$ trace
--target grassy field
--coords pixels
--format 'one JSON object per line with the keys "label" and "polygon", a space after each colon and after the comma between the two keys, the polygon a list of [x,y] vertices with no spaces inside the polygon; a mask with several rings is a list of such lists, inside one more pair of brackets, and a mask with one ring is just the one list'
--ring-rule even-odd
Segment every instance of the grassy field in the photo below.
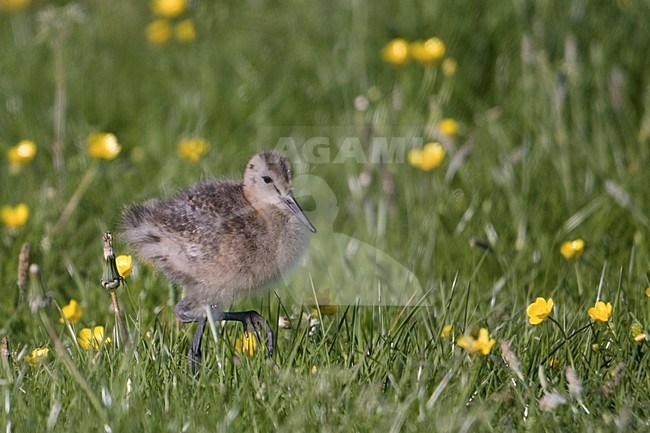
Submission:
{"label": "grassy field", "polygon": [[[650,423],[650,336],[650,218],[650,32],[650,3],[642,1],[400,1],[231,1],[196,1],[176,17],[173,9],[153,11],[149,3],[101,0],[81,2],[34,0],[16,11],[17,0],[0,0],[0,207],[26,204],[29,217],[5,208],[0,233],[0,337],[8,337],[10,352],[2,351],[0,427],[6,431],[438,431],[648,431]],[[198,381],[191,377],[185,356],[194,328],[177,323],[172,307],[182,293],[153,268],[134,259],[134,271],[116,292],[133,345],[127,348],[119,332],[110,297],[100,284],[103,270],[102,233],[114,232],[116,254],[131,254],[116,230],[123,205],[166,195],[208,176],[239,178],[247,159],[257,150],[286,150],[297,174],[322,186],[303,201],[319,233],[310,237],[310,250],[331,252],[320,259],[306,262],[260,297],[240,300],[232,309],[258,309],[276,331],[277,350],[271,363],[261,350],[237,355],[241,326],[217,323],[204,341],[205,366]],[[417,293],[408,306],[347,301],[360,281],[347,275],[375,275],[374,263],[355,256],[347,270],[345,252],[328,247],[333,238],[344,246],[360,245],[392,257],[394,267],[414,273],[414,283],[383,282],[389,293]],[[429,65],[381,51],[392,39],[415,41],[438,37],[447,50]],[[122,150],[107,160],[89,154],[88,138],[91,133],[113,133]],[[209,150],[194,163],[178,155],[178,143],[185,138],[207,139]],[[31,246],[32,273],[19,303],[19,255],[24,242]],[[436,141],[446,153],[423,170],[412,162],[425,143]],[[77,340],[83,328],[104,327],[109,341],[86,350]],[[553,299],[552,312],[540,307],[538,325],[529,324],[528,306],[539,297]],[[35,158],[11,156],[21,139],[34,142]],[[585,247],[571,259],[560,254],[563,243],[581,239]],[[80,303],[81,316],[58,320],[72,298]],[[600,300],[613,306],[593,321],[587,311]],[[453,118],[459,130],[441,133],[440,120]],[[320,312],[305,301],[319,293]]]}

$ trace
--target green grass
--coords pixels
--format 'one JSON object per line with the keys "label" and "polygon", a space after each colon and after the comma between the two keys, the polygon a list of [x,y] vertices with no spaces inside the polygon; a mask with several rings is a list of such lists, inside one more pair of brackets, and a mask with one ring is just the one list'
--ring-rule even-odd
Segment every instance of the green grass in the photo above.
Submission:
{"label": "green grass", "polygon": [[[650,8],[645,2],[481,2],[405,1],[281,2],[199,1],[183,16],[194,18],[198,36],[189,44],[173,41],[159,48],[146,41],[145,26],[154,18],[146,2],[101,1],[79,2],[81,20],[43,18],[68,2],[34,1],[23,13],[0,13],[0,153],[26,138],[38,143],[37,157],[16,176],[2,157],[0,205],[26,203],[31,211],[28,222],[16,231],[0,227],[0,335],[9,337],[12,353],[0,376],[0,425],[7,431],[270,431],[580,431],[647,430],[650,423],[650,345],[632,340],[630,326],[636,322],[650,335],[650,222],[650,61],[648,57]],[[117,293],[134,343],[130,352],[120,343],[109,295],[101,288],[103,231],[116,231],[121,207],[128,203],[165,195],[208,176],[237,177],[253,152],[275,148],[285,138],[329,137],[331,156],[325,164],[293,157],[295,173],[321,177],[337,201],[324,203],[315,194],[309,215],[319,229],[333,223],[333,232],[379,248],[415,274],[426,295],[418,307],[344,305],[313,327],[295,317],[311,311],[286,293],[305,292],[331,289],[333,299],[356,282],[342,277],[340,254],[331,254],[331,267],[298,268],[294,279],[275,284],[267,294],[238,302],[232,309],[256,308],[273,324],[278,346],[271,366],[260,352],[235,362],[233,349],[242,327],[217,324],[218,341],[208,332],[204,344],[205,367],[198,381],[190,377],[185,356],[193,330],[176,322],[172,306],[181,294],[156,271],[141,262]],[[403,162],[364,165],[351,159],[334,164],[339,142],[369,131],[379,137],[433,137],[431,131],[441,117],[453,117],[462,125],[441,167],[426,173]],[[421,39],[441,37],[459,68],[451,79],[413,62],[400,68],[383,62],[378,51],[392,38]],[[16,309],[18,253],[24,241],[32,245],[31,261],[41,266],[43,286],[54,302],[33,312],[25,306]],[[115,133],[123,149],[115,160],[95,162],[86,153],[86,136],[95,130]],[[470,356],[452,341],[483,326],[497,342],[488,356]],[[203,136],[211,143],[211,151],[196,165],[178,158],[175,145],[183,136]],[[99,351],[84,351],[71,335],[96,324],[105,325],[113,340]],[[525,307],[539,296],[554,298],[553,320],[535,326],[528,324]],[[587,309],[600,299],[614,304],[610,322],[595,323],[565,342],[563,337],[589,324]],[[55,119],[64,120],[64,173],[59,176],[53,166]],[[74,298],[83,306],[80,324],[60,325],[58,308]],[[560,244],[576,238],[585,239],[585,254],[570,263],[559,254]],[[461,146],[471,146],[471,154],[451,179],[444,176]],[[548,412],[541,409],[540,400],[552,391],[562,394],[568,402]],[[37,347],[50,347],[50,356],[34,368],[21,359]],[[566,367],[571,365],[583,385],[579,398],[569,393]],[[519,378],[499,346],[507,340],[523,371]],[[80,200],[62,226],[55,225],[76,191]],[[361,94],[370,100],[366,112],[355,111],[354,99]],[[276,327],[278,316],[294,316],[292,330]],[[373,175],[367,188],[353,187],[364,171]],[[328,238],[311,236],[311,249],[325,248]],[[492,252],[469,246],[474,238],[491,244]],[[54,105],[58,81],[65,105],[63,112]],[[115,233],[116,253],[130,253]],[[445,324],[453,324],[452,337],[439,337]],[[357,269],[370,272],[371,264],[356,260]],[[394,194],[384,192],[385,181],[393,184]],[[42,290],[35,279],[28,290]]]}

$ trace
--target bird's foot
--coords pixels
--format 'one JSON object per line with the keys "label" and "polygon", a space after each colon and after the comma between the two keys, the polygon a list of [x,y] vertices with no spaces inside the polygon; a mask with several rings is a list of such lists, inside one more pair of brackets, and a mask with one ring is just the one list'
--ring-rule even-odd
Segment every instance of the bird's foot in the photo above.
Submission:
{"label": "bird's foot", "polygon": [[223,312],[223,320],[233,320],[241,322],[244,325],[245,331],[252,332],[259,344],[263,343],[257,330],[264,330],[265,334],[267,354],[268,358],[272,356],[274,348],[274,336],[271,327],[264,317],[255,311],[251,310],[252,311],[240,312]]}

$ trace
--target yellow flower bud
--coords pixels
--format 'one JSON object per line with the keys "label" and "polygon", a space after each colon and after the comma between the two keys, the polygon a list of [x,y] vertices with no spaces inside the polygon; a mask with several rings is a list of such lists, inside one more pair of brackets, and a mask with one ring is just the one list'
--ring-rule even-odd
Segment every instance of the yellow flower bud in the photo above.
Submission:
{"label": "yellow flower bud", "polygon": [[117,157],[121,150],[121,148],[114,134],[108,133],[99,133],[95,132],[88,135],[88,151],[90,156],[97,159],[111,160]]}
{"label": "yellow flower bud", "polygon": [[156,19],[146,26],[146,35],[148,40],[152,43],[156,45],[162,45],[169,41],[173,34],[172,26],[168,20],[164,19]]}
{"label": "yellow flower bud", "polygon": [[157,15],[167,18],[174,18],[180,15],[185,11],[187,7],[186,0],[153,0],[151,4],[151,10]]}
{"label": "yellow flower bud", "polygon": [[209,149],[209,145],[206,139],[200,138],[188,138],[180,141],[177,146],[177,150],[178,156],[182,158],[193,162],[197,162],[207,153]]}
{"label": "yellow flower bud", "polygon": [[21,203],[13,207],[8,205],[7,205],[0,208],[0,217],[5,225],[10,229],[16,229],[22,227],[27,221],[29,217],[29,209],[27,205],[23,203]]}
{"label": "yellow flower bud", "polygon": [[86,350],[90,350],[91,348],[96,350],[100,348],[100,343],[107,344],[111,341],[110,337],[104,338],[104,326],[95,326],[92,331],[90,328],[83,328],[79,333],[77,339],[78,344]]}
{"label": "yellow flower bud", "polygon": [[452,77],[450,76],[456,75],[455,74],[457,70],[457,61],[453,58],[449,57],[443,61],[441,66],[443,74],[447,77]]}
{"label": "yellow flower bud", "polygon": [[49,348],[37,348],[32,351],[30,355],[26,355],[23,359],[31,366],[34,367],[38,365],[44,361],[48,357],[49,353]]}
{"label": "yellow flower bud", "polygon": [[565,242],[561,245],[560,251],[563,256],[568,260],[573,260],[578,258],[583,253],[584,247],[584,241],[581,239],[576,239],[576,240]]}
{"label": "yellow flower bud", "polygon": [[194,23],[191,19],[187,19],[180,22],[176,25],[175,32],[175,36],[179,41],[184,42],[188,42],[193,41],[196,35]]}
{"label": "yellow flower bud", "polygon": [[16,13],[21,11],[27,8],[30,4],[30,0],[0,0],[0,11],[11,13]]}
{"label": "yellow flower bud", "polygon": [[387,45],[382,48],[381,52],[381,56],[383,60],[394,65],[398,66],[407,64],[410,60],[410,54],[409,45],[407,41],[401,38],[391,40]]}
{"label": "yellow flower bud", "polygon": [[457,135],[458,131],[458,123],[454,119],[450,118],[444,118],[439,122],[437,127],[440,132],[445,135],[449,137],[453,137]]}
{"label": "yellow flower bud", "polygon": [[23,165],[27,165],[34,159],[37,149],[36,145],[33,141],[25,140],[21,140],[17,145],[12,147],[8,149],[7,154],[7,158],[12,164]]}
{"label": "yellow flower bud", "polygon": [[437,142],[426,143],[422,150],[411,150],[407,156],[408,162],[413,166],[425,171],[430,171],[440,166],[445,156],[445,149]]}
{"label": "yellow flower bud", "polygon": [[440,62],[445,53],[446,48],[443,42],[439,39],[434,37],[423,42],[421,41],[416,41],[410,45],[410,53],[412,58],[424,65],[434,65]]}
{"label": "yellow flower bud", "polygon": [[246,332],[240,336],[236,338],[235,345],[235,352],[240,355],[244,355],[253,356],[257,346],[257,341],[252,333]]}
{"label": "yellow flower bud", "polygon": [[612,312],[612,304],[608,302],[606,305],[602,300],[596,303],[595,307],[589,308],[588,314],[593,321],[599,321],[606,322],[610,319]]}
{"label": "yellow flower bud", "polygon": [[132,255],[120,255],[115,258],[118,272],[122,278],[126,278],[131,274],[132,270]]}
{"label": "yellow flower bud", "polygon": [[[82,316],[83,312],[80,306],[76,300],[71,299],[68,305],[61,308],[64,318],[65,317],[69,323],[74,324],[79,322]],[[59,320],[60,323],[64,323],[64,319],[62,316]]]}
{"label": "yellow flower bud", "polygon": [[458,346],[463,348],[471,354],[479,354],[488,355],[496,341],[495,339],[489,337],[489,333],[487,328],[480,328],[477,339],[470,335],[464,335],[456,339],[456,343]]}
{"label": "yellow flower bud", "polygon": [[529,322],[533,325],[537,325],[541,323],[551,314],[553,307],[553,300],[549,297],[548,301],[541,297],[538,297],[535,302],[530,304],[527,308],[527,314],[529,317]]}

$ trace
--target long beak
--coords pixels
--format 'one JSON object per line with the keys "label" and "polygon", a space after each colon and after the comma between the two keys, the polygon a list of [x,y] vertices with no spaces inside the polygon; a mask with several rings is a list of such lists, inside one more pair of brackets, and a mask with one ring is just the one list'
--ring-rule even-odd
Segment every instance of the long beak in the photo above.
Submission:
{"label": "long beak", "polygon": [[312,233],[316,233],[317,231],[316,229],[307,217],[295,199],[291,190],[287,195],[282,198],[283,202]]}

